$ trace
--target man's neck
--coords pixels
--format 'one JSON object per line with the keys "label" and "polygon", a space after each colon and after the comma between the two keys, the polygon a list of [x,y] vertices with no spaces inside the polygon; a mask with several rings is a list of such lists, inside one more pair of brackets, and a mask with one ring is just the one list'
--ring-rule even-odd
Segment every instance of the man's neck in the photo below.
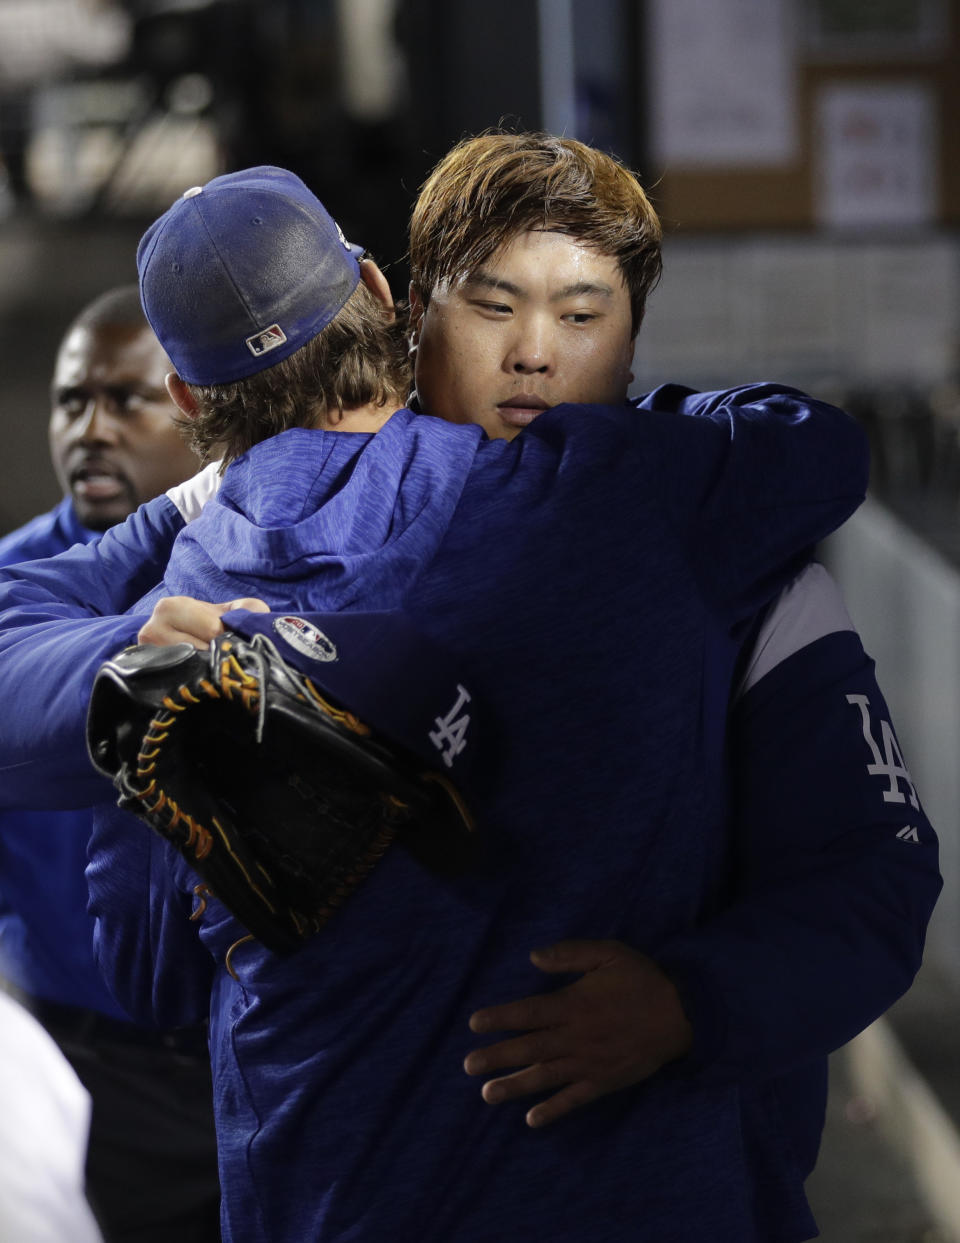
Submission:
{"label": "man's neck", "polygon": [[379,404],[371,403],[342,410],[325,411],[319,416],[316,426],[321,429],[343,432],[377,432],[395,411],[404,405],[404,399],[398,394],[393,394],[384,402]]}

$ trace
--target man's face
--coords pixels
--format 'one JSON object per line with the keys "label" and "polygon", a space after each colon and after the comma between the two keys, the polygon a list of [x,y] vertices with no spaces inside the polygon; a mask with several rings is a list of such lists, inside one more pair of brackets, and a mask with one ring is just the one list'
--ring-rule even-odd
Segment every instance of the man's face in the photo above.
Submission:
{"label": "man's face", "polygon": [[72,329],[62,343],[55,364],[49,437],[54,470],[65,494],[70,494],[78,517],[85,526],[102,531],[126,517],[134,509],[196,472],[200,464],[181,438],[172,418],[177,412],[166,391],[163,380],[172,367],[152,331],[145,327],[110,324]]}
{"label": "man's face", "polygon": [[[565,234],[530,230],[502,247],[478,270],[462,280],[441,284],[432,294],[421,323],[415,367],[417,389],[424,411],[455,423],[479,423],[491,438],[512,439],[546,408],[563,403],[620,404],[626,399],[634,347],[630,299],[616,260],[591,249]],[[415,325],[420,305],[414,294],[411,308]]]}

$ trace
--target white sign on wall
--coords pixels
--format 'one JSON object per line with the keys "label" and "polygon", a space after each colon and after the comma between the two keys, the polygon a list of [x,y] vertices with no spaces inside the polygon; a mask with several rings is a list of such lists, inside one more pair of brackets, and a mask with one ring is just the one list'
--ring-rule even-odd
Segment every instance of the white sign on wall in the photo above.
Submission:
{"label": "white sign on wall", "polygon": [[822,225],[841,227],[911,225],[927,224],[935,218],[937,194],[936,159],[936,107],[930,87],[915,80],[896,83],[852,84],[834,83],[823,86],[817,102],[816,211]]}
{"label": "white sign on wall", "polygon": [[660,166],[726,167],[784,165],[797,155],[792,8],[785,0],[690,0],[649,0],[647,7],[648,80],[650,84],[650,133],[653,155]]}

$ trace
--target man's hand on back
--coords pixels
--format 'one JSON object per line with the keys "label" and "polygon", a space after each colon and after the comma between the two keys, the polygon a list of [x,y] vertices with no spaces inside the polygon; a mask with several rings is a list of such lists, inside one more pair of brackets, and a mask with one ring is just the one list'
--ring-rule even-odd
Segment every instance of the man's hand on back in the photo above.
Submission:
{"label": "man's hand on back", "polygon": [[650,958],[616,940],[570,940],[530,953],[533,964],[548,973],[582,973],[576,981],[553,992],[479,1010],[471,1016],[470,1027],[475,1034],[508,1031],[518,1034],[468,1054],[464,1066],[468,1074],[485,1076],[493,1072],[520,1067],[509,1074],[488,1079],[482,1088],[483,1099],[492,1104],[554,1089],[555,1093],[528,1111],[525,1119],[530,1127],[543,1126],[604,1095],[643,1081],[666,1063],[684,1055],[690,1049],[692,1032],[673,983]]}
{"label": "man's hand on back", "polygon": [[161,646],[187,642],[200,650],[205,649],[211,640],[223,631],[221,618],[224,613],[237,609],[244,609],[255,612],[269,612],[269,605],[257,598],[243,598],[219,604],[199,600],[186,596],[163,597],[155,606],[150,618],[138,633],[138,643]]}

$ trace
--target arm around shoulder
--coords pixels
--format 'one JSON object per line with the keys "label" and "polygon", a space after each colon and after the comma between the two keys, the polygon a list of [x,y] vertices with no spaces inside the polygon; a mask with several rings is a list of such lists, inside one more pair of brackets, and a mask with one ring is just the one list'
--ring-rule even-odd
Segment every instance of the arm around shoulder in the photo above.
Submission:
{"label": "arm around shoulder", "polygon": [[75,546],[57,556],[0,570],[0,679],[8,702],[18,705],[0,728],[0,810],[21,807],[65,808],[89,805],[105,797],[109,788],[88,762],[84,735],[87,705],[94,675],[101,662],[134,641],[144,619],[122,614],[162,579],[163,568],[183,519],[169,500],[161,496],[109,531],[96,544]]}
{"label": "arm around shoulder", "polygon": [[689,546],[690,560],[709,605],[735,621],[749,615],[771,599],[799,571],[814,545],[841,525],[865,499],[869,474],[869,446],[863,429],[846,412],[787,387],[755,383],[722,392],[697,393],[671,385],[656,390],[640,402],[641,418],[657,420],[662,462],[657,475],[666,504]]}

